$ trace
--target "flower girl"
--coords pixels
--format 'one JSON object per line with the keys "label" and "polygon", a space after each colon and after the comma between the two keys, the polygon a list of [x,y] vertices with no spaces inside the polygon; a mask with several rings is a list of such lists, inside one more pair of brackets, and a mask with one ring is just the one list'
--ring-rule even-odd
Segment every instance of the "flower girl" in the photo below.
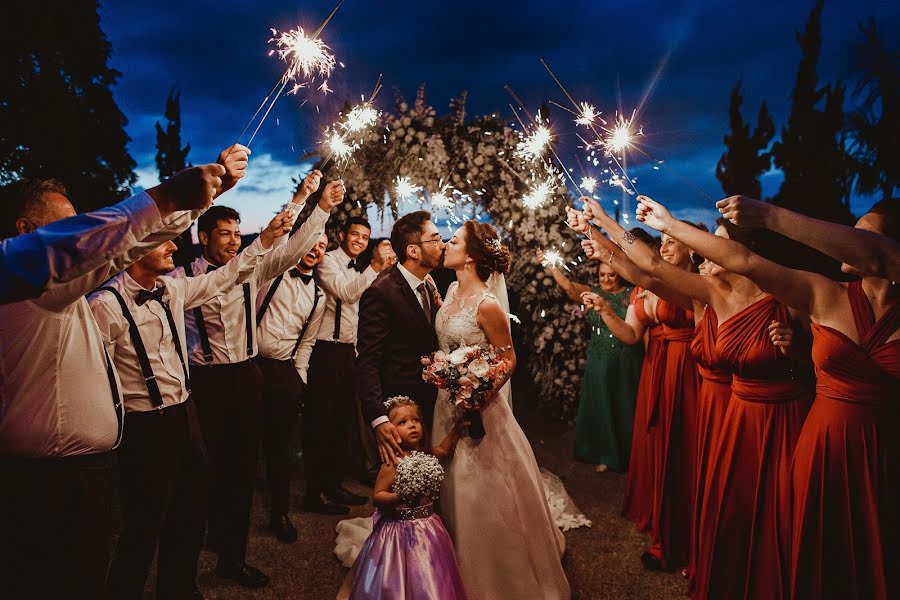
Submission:
{"label": "flower girl", "polygon": [[379,598],[385,600],[463,600],[467,598],[458,569],[453,544],[440,518],[433,510],[433,502],[437,499],[444,473],[438,459],[451,457],[467,423],[460,422],[439,446],[429,449],[425,444],[426,437],[418,405],[408,397],[398,396],[385,401],[389,419],[399,432],[403,455],[398,465],[384,465],[379,472],[374,489],[373,502],[376,507],[373,530],[361,549],[351,574],[352,579],[351,600]]}

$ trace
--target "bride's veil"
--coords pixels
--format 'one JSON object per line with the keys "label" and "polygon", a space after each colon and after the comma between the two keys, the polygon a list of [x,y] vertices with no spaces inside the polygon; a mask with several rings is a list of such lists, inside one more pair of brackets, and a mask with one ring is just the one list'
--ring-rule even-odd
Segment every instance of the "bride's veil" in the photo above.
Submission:
{"label": "bride's veil", "polygon": [[[510,307],[505,277],[502,272],[494,271],[490,276],[486,282],[489,292],[494,295],[503,310],[510,316]],[[506,400],[511,409],[512,407],[511,381],[508,381],[500,391],[500,396]]]}

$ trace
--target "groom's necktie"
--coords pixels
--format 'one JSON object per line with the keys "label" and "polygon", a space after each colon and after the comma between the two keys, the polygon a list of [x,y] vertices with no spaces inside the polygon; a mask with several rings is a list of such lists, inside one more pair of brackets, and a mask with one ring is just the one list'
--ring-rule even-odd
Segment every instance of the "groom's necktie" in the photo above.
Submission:
{"label": "groom's necktie", "polygon": [[422,305],[426,316],[427,321],[431,324],[432,319],[431,314],[431,305],[428,290],[428,288],[424,282],[417,287],[417,291],[421,296],[423,301]]}

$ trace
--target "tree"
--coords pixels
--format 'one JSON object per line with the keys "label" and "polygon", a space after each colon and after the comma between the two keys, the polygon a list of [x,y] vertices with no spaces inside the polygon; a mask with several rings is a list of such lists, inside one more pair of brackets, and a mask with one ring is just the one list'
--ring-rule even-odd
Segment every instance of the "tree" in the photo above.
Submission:
{"label": "tree", "polygon": [[876,24],[872,20],[859,26],[864,40],[857,50],[856,71],[861,74],[854,89],[854,96],[859,99],[859,104],[849,116],[850,151],[853,157],[856,190],[863,195],[881,194],[882,199],[889,199],[900,184],[900,101],[898,97],[898,85],[900,81],[900,70],[897,53],[891,53],[884,45],[878,34]]}
{"label": "tree", "polygon": [[731,93],[729,109],[731,132],[725,136],[726,151],[717,163],[716,175],[726,196],[737,195],[745,195],[755,198],[763,197],[759,177],[771,167],[771,155],[767,150],[775,132],[773,123],[765,102],[761,106],[755,130],[750,135],[750,126],[745,122],[741,113],[743,98],[741,91],[742,83],[739,79]]}
{"label": "tree", "polygon": [[[181,125],[180,94],[174,86],[167,96],[164,116],[167,121],[165,130],[158,121],[155,125],[157,141],[156,163],[159,173],[159,177],[161,182],[188,166],[187,156],[190,151],[190,145],[181,146]],[[190,228],[174,239],[178,249],[173,257],[176,266],[186,266],[196,257]]]}
{"label": "tree", "polygon": [[784,180],[778,194],[772,199],[776,204],[814,217],[848,224],[853,220],[849,208],[849,198],[851,175],[849,158],[844,147],[844,116],[843,112],[844,88],[840,83],[817,87],[816,67],[822,43],[821,16],[825,0],[818,0],[808,20],[805,30],[796,34],[802,55],[792,96],[792,105],[788,123],[782,130],[781,139],[773,145],[772,153],[775,164],[784,173]]}
{"label": "tree", "polygon": [[96,2],[34,3],[15,3],[4,10],[0,57],[0,184],[24,177],[57,178],[65,181],[75,208],[83,211],[107,205],[126,196],[135,179],[133,171],[135,164],[126,147],[130,139],[124,130],[127,120],[116,104],[111,89],[121,74],[107,66],[111,48],[102,30]]}

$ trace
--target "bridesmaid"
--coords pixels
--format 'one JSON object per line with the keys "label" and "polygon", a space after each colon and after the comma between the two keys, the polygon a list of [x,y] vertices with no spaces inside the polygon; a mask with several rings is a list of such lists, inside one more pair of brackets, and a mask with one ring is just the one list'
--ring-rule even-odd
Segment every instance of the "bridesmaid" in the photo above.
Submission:
{"label": "bridesmaid", "polygon": [[[650,199],[641,199],[638,217],[683,239],[725,268],[742,273],[793,307],[808,311],[813,323],[813,355],[818,377],[816,401],[797,444],[792,476],[794,503],[790,595],[795,598],[888,598],[897,596],[898,536],[896,475],[898,466],[896,390],[900,374],[897,293],[891,280],[870,276],[845,263],[843,271],[864,276],[861,281],[850,284],[835,282],[821,275],[783,267],[725,240],[700,236],[684,230],[667,216],[665,209]],[[857,228],[898,238],[898,209],[895,201],[877,205],[857,222]],[[837,257],[852,254],[840,247],[849,242],[875,253],[878,243],[872,243],[871,233],[857,232],[831,224],[821,229],[838,228],[832,245],[819,237],[820,246]]]}
{"label": "bridesmaid", "polygon": [[[658,321],[662,325],[659,392],[649,408],[648,425],[653,445],[653,462],[655,469],[653,481],[653,504],[651,524],[652,546],[641,558],[646,568],[653,570],[681,568],[687,565],[690,546],[690,517],[693,497],[696,443],[697,401],[699,377],[693,357],[690,353],[690,343],[694,333],[693,300],[675,289],[679,281],[655,279],[648,287],[664,296],[657,302],[655,310]],[[695,269],[688,248],[669,236],[663,236],[660,262],[665,262],[683,276]],[[584,218],[598,216],[601,226],[635,240],[634,234],[626,231],[603,212],[595,201],[583,196],[586,208]],[[592,208],[603,215],[591,214]],[[641,247],[650,253],[649,248],[642,243]]]}
{"label": "bridesmaid", "polygon": [[[718,202],[719,210],[736,221],[769,228],[792,236],[844,262],[842,270],[862,278],[851,283],[840,283],[812,273],[787,269],[730,244],[709,244],[704,253],[731,269],[740,270],[792,306],[808,308],[813,322],[813,356],[818,381],[816,399],[800,435],[793,464],[794,527],[791,558],[791,597],[795,599],[819,598],[886,599],[900,597],[900,526],[898,519],[900,458],[900,412],[897,400],[900,378],[900,295],[895,282],[900,266],[900,204],[895,200],[879,202],[851,228],[816,220],[743,197],[734,197]],[[647,201],[641,212],[662,215],[655,202]]]}
{"label": "bridesmaid", "polygon": [[[596,312],[589,312],[586,318],[591,329],[575,431],[574,450],[575,459],[595,465],[598,473],[608,469],[619,472],[625,471],[628,461],[635,407],[635,400],[644,350],[642,345],[624,345],[612,336]],[[552,277],[573,301],[580,303],[582,294],[589,294],[602,299],[606,310],[611,310],[620,318],[626,317],[632,288],[623,284],[622,279],[610,266],[601,263],[598,268],[599,286],[592,287],[571,281],[559,268],[549,267]],[[538,262],[543,262],[543,250],[537,250],[536,258]]]}

